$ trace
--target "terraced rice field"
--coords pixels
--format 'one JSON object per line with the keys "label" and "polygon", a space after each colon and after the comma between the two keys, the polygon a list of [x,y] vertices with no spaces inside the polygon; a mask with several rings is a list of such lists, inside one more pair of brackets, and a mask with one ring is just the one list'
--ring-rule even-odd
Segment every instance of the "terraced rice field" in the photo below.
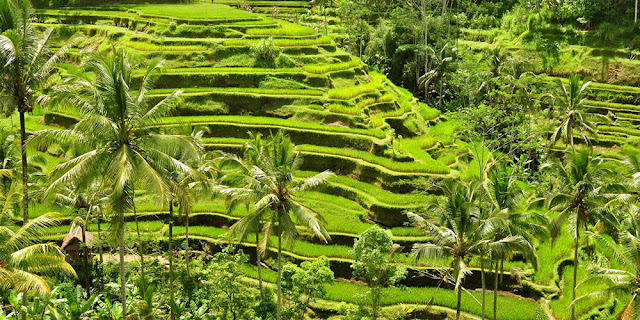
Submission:
{"label": "terraced rice field", "polygon": [[[81,60],[81,47],[105,50],[113,46],[124,46],[138,66],[153,58],[164,58],[165,66],[150,94],[151,103],[177,91],[181,91],[179,106],[173,116],[164,118],[158,129],[195,126],[208,128],[203,141],[207,149],[240,152],[250,130],[267,134],[280,130],[289,134],[305,158],[305,170],[298,173],[301,178],[330,168],[337,173],[323,190],[299,194],[300,201],[324,214],[328,229],[337,243],[319,244],[305,235],[287,254],[291,260],[312,259],[323,255],[340,264],[352,260],[349,251],[355,237],[376,222],[386,226],[394,235],[395,240],[406,245],[425,240],[420,231],[407,225],[406,210],[420,210],[433,201],[433,194],[408,194],[398,181],[417,178],[439,179],[456,176],[456,147],[450,137],[454,129],[438,111],[418,102],[410,93],[397,87],[383,76],[372,71],[358,59],[337,48],[330,37],[318,35],[315,30],[274,18],[266,12],[269,7],[254,6],[254,14],[233,8],[223,2],[214,4],[120,6],[66,10],[38,10],[38,27],[54,27],[60,40],[76,32],[84,37],[71,52],[72,59]],[[197,240],[215,243],[225,241],[225,228],[244,215],[246,210],[228,212],[221,197],[200,200],[195,206],[190,232]],[[164,223],[168,209],[157,207],[143,195],[136,203],[145,237],[164,240]],[[78,120],[79,111],[62,107],[28,118],[29,131],[35,131],[51,126],[70,126]],[[281,52],[276,60],[267,62],[254,58],[252,46],[270,37]],[[347,300],[344,295],[361,289],[348,286],[348,291],[342,291],[340,282],[332,287],[329,300]],[[307,3],[288,1],[278,8],[291,11],[306,9]],[[66,226],[51,230],[48,239],[59,240],[66,230]],[[400,147],[391,142],[399,139],[392,132],[399,134],[412,143]],[[397,261],[416,267],[424,267],[400,254]],[[439,292],[426,288],[416,288],[424,298]],[[436,303],[448,308],[452,307],[450,297]],[[141,79],[145,71],[140,69],[133,72],[133,79]],[[450,155],[441,159],[430,156],[436,152]],[[184,227],[178,226],[173,231],[179,236],[184,233]],[[452,297],[450,288],[441,291]],[[466,311],[477,315],[476,307]],[[97,231],[97,226],[91,224],[90,231]],[[535,303],[531,303],[532,310],[539,308]],[[34,210],[36,216],[45,210]]]}
{"label": "terraced rice field", "polygon": [[[159,127],[199,126],[208,128],[203,141],[207,149],[239,152],[250,130],[267,133],[282,130],[289,134],[307,160],[304,169],[296,174],[305,178],[328,168],[337,173],[322,190],[300,194],[301,201],[324,215],[330,233],[339,243],[319,244],[306,236],[285,253],[295,262],[327,255],[334,264],[351,262],[349,250],[354,237],[375,222],[382,224],[393,233],[395,241],[407,246],[424,239],[420,231],[407,226],[405,212],[424,208],[434,200],[434,194],[408,193],[399,181],[417,179],[440,179],[457,176],[457,159],[466,155],[454,138],[456,124],[448,121],[439,111],[419,102],[407,91],[397,87],[382,75],[373,72],[359,59],[339,50],[330,37],[319,35],[312,29],[273,18],[271,12],[275,5],[283,14],[306,10],[308,3],[299,1],[250,1],[254,14],[233,8],[223,0],[215,4],[159,5],[38,11],[40,27],[55,27],[61,38],[77,31],[85,36],[77,47],[91,46],[103,50],[114,44],[123,46],[140,61],[161,57],[167,62],[151,96],[158,99],[181,89],[181,103],[175,115],[164,119]],[[598,124],[599,134],[596,144],[613,156],[623,141],[640,136],[640,87],[595,83],[586,103],[590,109],[610,116],[613,122]],[[190,232],[199,240],[214,243],[225,242],[225,228],[245,214],[246,210],[228,211],[219,197],[199,201],[195,208]],[[537,269],[519,262],[507,262],[504,268],[519,267],[534,280],[524,285],[552,292],[566,290],[569,286],[556,287],[562,262],[569,256],[570,238],[566,236],[556,241],[567,245],[552,247],[547,243],[539,244],[541,260]],[[451,289],[413,286],[400,294],[390,289],[384,304],[407,303],[424,304],[428,303],[445,308],[455,308],[455,297]],[[533,319],[545,317],[541,301],[526,297],[500,296],[500,319]],[[146,237],[164,240],[162,217],[168,212],[145,200],[138,202],[138,210],[148,216],[141,225]],[[52,126],[70,126],[77,120],[78,111],[59,109],[28,119],[28,127],[32,131]],[[363,287],[338,281],[329,287],[327,300],[353,302],[353,297]],[[281,52],[275,61],[265,62],[253,57],[252,46],[270,37]],[[479,305],[466,295],[463,311],[472,317],[480,314]],[[413,268],[442,267],[444,262],[428,266],[418,264],[401,253],[396,260]],[[493,46],[480,38],[461,42],[473,49]],[[66,231],[66,226],[50,232],[49,239],[60,240]],[[245,270],[248,281],[256,277],[254,267],[248,265]],[[566,307],[566,299],[557,299],[551,305],[557,309]],[[81,59],[80,50],[72,50],[73,59]],[[184,234],[184,228],[179,226],[173,231],[179,236]],[[595,308],[588,306],[579,308],[586,314]],[[544,81],[565,80],[561,77],[547,77]],[[265,280],[273,283],[274,275],[267,273]],[[138,69],[133,76],[140,78],[144,71]],[[511,313],[516,306],[523,314]],[[476,268],[480,265],[474,260],[471,265]]]}

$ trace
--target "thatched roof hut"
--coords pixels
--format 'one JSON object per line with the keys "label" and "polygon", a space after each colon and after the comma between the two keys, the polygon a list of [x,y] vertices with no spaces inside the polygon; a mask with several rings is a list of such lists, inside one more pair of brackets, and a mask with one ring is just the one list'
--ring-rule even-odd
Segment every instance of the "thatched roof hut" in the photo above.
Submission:
{"label": "thatched roof hut", "polygon": [[61,247],[68,255],[68,259],[72,260],[76,260],[81,257],[83,253],[80,249],[80,243],[86,242],[86,244],[89,248],[92,247],[94,236],[88,231],[85,232],[86,241],[83,241],[82,231],[82,227],[76,227],[67,234],[63,240]]}

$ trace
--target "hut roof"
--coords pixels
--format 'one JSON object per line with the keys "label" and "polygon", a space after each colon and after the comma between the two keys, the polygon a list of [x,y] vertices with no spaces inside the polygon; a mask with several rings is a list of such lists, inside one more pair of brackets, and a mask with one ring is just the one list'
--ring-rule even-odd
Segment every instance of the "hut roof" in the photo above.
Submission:
{"label": "hut roof", "polygon": [[[69,245],[75,240],[78,242],[83,242],[82,239],[82,229],[81,227],[77,227],[73,229],[65,236],[65,237],[62,244],[61,249],[64,249]],[[90,248],[95,237],[88,231],[86,231],[85,234],[87,244]]]}

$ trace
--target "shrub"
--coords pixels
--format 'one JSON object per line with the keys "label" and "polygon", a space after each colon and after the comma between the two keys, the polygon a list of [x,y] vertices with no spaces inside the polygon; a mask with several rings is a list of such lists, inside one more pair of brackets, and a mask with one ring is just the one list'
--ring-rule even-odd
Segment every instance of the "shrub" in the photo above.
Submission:
{"label": "shrub", "polygon": [[259,42],[251,45],[251,51],[254,57],[258,60],[269,62],[275,61],[279,56],[281,51],[280,48],[275,45],[273,38],[266,38],[268,39],[263,39]]}

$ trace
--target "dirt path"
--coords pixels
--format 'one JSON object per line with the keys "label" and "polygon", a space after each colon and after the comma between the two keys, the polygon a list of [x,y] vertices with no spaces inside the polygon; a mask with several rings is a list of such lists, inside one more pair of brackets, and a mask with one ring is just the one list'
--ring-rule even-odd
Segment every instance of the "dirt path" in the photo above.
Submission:
{"label": "dirt path", "polygon": [[[154,256],[144,255],[145,261],[152,259],[159,260],[163,265],[168,266],[169,262],[165,257],[161,256]],[[119,262],[119,255],[115,254],[105,254],[103,255],[104,261],[111,262]],[[139,256],[137,255],[125,255],[125,262],[139,261]]]}

